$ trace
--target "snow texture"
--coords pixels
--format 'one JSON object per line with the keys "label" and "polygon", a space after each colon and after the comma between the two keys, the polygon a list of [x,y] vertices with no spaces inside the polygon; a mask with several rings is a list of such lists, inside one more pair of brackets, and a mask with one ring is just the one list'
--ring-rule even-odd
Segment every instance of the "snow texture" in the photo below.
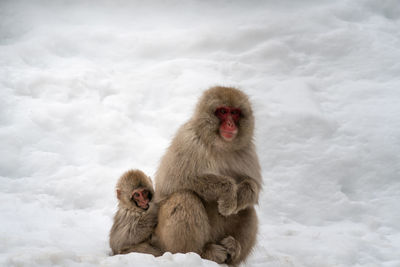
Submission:
{"label": "snow texture", "polygon": [[241,87],[251,97],[256,117],[256,143],[262,167],[264,186],[257,211],[260,223],[257,246],[244,266],[298,267],[353,266],[400,267],[400,70],[400,0],[302,0],[231,1],[227,0],[149,1],[110,0],[90,1],[3,1],[0,6],[0,266],[218,266],[192,253],[175,255],[167,253],[160,257],[135,253],[109,257],[108,235],[117,203],[114,190],[117,179],[126,170],[137,167],[153,177],[161,158],[178,127],[189,118],[202,91],[214,84]]}

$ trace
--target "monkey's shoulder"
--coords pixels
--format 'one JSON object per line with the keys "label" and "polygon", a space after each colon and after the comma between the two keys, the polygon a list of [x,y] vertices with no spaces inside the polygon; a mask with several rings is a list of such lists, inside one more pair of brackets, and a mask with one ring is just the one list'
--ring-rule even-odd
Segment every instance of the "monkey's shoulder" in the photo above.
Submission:
{"label": "monkey's shoulder", "polygon": [[114,217],[114,222],[117,223],[122,223],[127,222],[136,223],[144,214],[144,212],[137,210],[132,210],[124,208],[119,208],[115,214]]}
{"label": "monkey's shoulder", "polygon": [[210,153],[208,149],[187,122],[186,124],[182,125],[173,139],[169,148],[164,158],[168,159],[174,162],[177,161],[186,161],[195,162],[201,161],[205,159],[210,158]]}

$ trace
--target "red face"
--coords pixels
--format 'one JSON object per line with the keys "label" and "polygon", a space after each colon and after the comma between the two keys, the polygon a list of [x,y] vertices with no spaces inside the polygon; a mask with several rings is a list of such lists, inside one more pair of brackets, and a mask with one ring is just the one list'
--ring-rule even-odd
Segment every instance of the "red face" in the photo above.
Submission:
{"label": "red face", "polygon": [[143,209],[148,209],[150,200],[151,200],[151,194],[148,190],[141,188],[137,188],[139,189],[135,189],[132,193],[132,198],[135,202],[137,206]]}
{"label": "red face", "polygon": [[236,136],[238,132],[238,127],[237,127],[239,120],[241,116],[241,111],[239,108],[227,107],[223,106],[216,109],[215,114],[219,119],[220,121],[220,125],[219,132],[222,138],[227,141],[232,141]]}

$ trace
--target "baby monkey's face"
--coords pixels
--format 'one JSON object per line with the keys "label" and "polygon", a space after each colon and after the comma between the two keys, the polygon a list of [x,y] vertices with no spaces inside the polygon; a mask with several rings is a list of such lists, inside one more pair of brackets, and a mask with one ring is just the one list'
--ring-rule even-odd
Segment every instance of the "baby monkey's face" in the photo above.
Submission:
{"label": "baby monkey's face", "polygon": [[150,191],[145,188],[138,188],[133,190],[131,196],[131,200],[135,202],[136,206],[145,210],[147,210],[149,207],[149,202],[151,201],[152,195]]}

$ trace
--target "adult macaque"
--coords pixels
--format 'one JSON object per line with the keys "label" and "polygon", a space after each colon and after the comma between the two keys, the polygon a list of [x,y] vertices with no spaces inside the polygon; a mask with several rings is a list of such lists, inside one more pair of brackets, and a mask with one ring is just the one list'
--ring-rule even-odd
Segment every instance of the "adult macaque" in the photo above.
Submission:
{"label": "adult macaque", "polygon": [[246,259],[255,243],[258,223],[256,213],[253,206],[258,202],[258,195],[262,184],[259,164],[254,145],[252,141],[254,128],[254,119],[248,97],[242,92],[236,89],[227,87],[214,87],[204,92],[191,119],[180,128],[163,158],[155,177],[156,187],[156,198],[160,205],[158,225],[155,232],[158,238],[159,246],[165,251],[186,253],[191,251],[199,254],[204,258],[220,263],[226,263],[235,265]]}
{"label": "adult macaque", "polygon": [[123,174],[119,180],[116,187],[117,198],[119,199],[118,210],[114,217],[114,223],[110,232],[110,244],[113,254],[124,254],[132,252],[138,252],[152,254],[156,256],[162,255],[161,250],[151,244],[151,236],[157,223],[157,215],[158,209],[152,201],[152,197],[154,192],[151,180],[141,170],[130,170]]}

